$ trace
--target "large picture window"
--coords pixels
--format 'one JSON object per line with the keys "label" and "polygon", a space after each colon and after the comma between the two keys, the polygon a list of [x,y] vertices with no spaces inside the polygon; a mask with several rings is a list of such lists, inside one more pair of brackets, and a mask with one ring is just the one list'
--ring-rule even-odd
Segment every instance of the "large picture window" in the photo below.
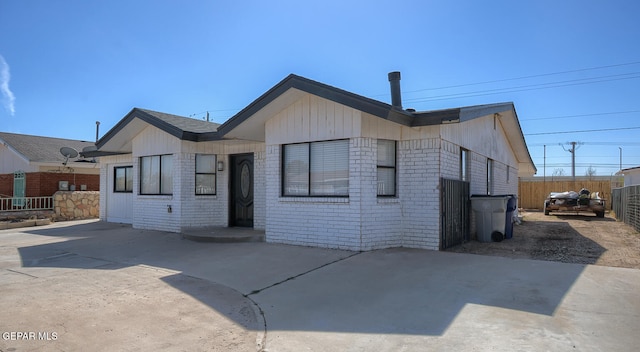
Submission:
{"label": "large picture window", "polygon": [[348,196],[349,192],[349,140],[330,141],[283,145],[283,184],[282,195],[287,196]]}
{"label": "large picture window", "polygon": [[114,192],[133,192],[133,166],[124,166],[122,167],[114,167]]}
{"label": "large picture window", "polygon": [[396,142],[389,140],[378,140],[377,149],[377,196],[396,196]]}
{"label": "large picture window", "polygon": [[172,155],[158,155],[156,156],[146,156],[140,158],[140,194],[147,195],[172,195],[173,177],[173,160]]}
{"label": "large picture window", "polygon": [[216,195],[216,155],[206,154],[196,154],[195,161],[195,195]]}

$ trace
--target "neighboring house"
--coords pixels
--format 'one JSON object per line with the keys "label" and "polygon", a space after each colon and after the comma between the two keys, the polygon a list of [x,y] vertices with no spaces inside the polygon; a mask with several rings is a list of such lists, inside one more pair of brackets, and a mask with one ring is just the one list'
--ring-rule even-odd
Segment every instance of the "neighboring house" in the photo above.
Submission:
{"label": "neighboring house", "polygon": [[181,232],[187,228],[211,226],[244,226],[265,230],[266,242],[356,250],[367,250],[399,246],[434,249],[440,249],[443,212],[441,201],[444,178],[468,184],[471,194],[517,194],[518,176],[532,176],[536,170],[529,153],[512,103],[506,103],[421,112],[402,109],[400,97],[399,72],[389,73],[393,104],[387,104],[295,75],[288,76],[222,125],[136,108],[131,111],[96,143],[98,152],[85,155],[101,155],[101,220],[130,223],[136,228]]}
{"label": "neighboring house", "polygon": [[99,191],[99,165],[92,159],[85,159],[77,156],[68,160],[61,154],[60,149],[66,147],[81,151],[85,148],[95,148],[94,143],[83,141],[46,137],[0,132],[0,197],[28,197],[51,196],[60,189],[60,181],[64,181],[70,188],[83,189],[94,191]]}
{"label": "neighboring house", "polygon": [[624,186],[640,185],[640,166],[636,166],[638,167],[635,167],[624,169],[619,172],[620,173],[624,175]]}

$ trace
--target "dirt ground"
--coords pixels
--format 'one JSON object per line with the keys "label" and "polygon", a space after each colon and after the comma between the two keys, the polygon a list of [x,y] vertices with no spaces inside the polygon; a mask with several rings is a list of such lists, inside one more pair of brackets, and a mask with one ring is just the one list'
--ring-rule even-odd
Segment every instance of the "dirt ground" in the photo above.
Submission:
{"label": "dirt ground", "polygon": [[467,253],[517,258],[524,258],[568,263],[587,264],[640,269],[640,234],[631,227],[621,222],[616,221],[612,215],[607,213],[604,218],[597,218],[594,214],[586,213],[577,214],[565,213],[552,213],[548,216],[536,211],[519,211],[523,219],[522,225],[514,224],[513,237],[500,242],[482,243],[474,240],[448,249],[450,252]]}

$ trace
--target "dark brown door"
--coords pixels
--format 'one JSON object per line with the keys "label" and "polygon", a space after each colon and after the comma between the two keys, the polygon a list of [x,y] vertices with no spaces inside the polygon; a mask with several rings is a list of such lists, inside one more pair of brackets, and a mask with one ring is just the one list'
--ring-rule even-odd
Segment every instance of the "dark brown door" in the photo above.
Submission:
{"label": "dark brown door", "polygon": [[253,189],[254,185],[253,170],[253,154],[230,155],[230,218],[229,225],[240,227],[253,227],[253,216],[254,208]]}

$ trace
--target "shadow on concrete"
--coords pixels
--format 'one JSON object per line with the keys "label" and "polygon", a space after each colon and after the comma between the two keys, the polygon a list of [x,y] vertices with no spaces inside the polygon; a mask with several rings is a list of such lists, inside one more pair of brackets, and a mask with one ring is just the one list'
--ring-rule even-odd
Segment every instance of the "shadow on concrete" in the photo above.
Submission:
{"label": "shadow on concrete", "polygon": [[594,214],[581,212],[583,213],[576,213],[578,214],[568,212],[560,213],[553,213],[553,212],[548,215],[550,216],[554,216],[559,219],[564,220],[581,220],[586,221],[609,222],[616,222],[615,218],[607,217],[599,218]]}
{"label": "shadow on concrete", "polygon": [[582,273],[584,266],[576,265],[565,265],[549,262],[500,258],[406,249],[390,249],[364,253],[333,265],[299,280],[294,281],[281,288],[264,291],[252,297],[261,305],[274,307],[273,312],[267,309],[267,324],[270,330],[292,330],[354,332],[380,334],[399,334],[442,335],[465,307],[470,304],[490,306],[542,315],[552,316],[575,281]]}
{"label": "shadow on concrete", "polygon": [[180,291],[187,294],[239,324],[245,329],[254,331],[264,329],[263,319],[256,316],[255,311],[252,307],[254,303],[239,292],[221,284],[179,273],[160,278],[163,282]]}
{"label": "shadow on concrete", "polygon": [[215,309],[242,325],[247,324],[247,314],[219,305],[216,296],[223,290],[244,293],[240,297],[249,297],[264,310],[268,330],[316,331],[353,333],[442,335],[465,307],[470,304],[489,306],[549,316],[553,315],[568,291],[585,268],[581,265],[565,265],[551,262],[524,260],[409,249],[388,249],[357,254],[353,252],[260,243],[225,244],[199,243],[181,239],[179,234],[138,230],[115,224],[96,222],[61,228],[24,229],[23,233],[47,236],[65,236],[71,238],[67,241],[18,248],[23,267],[52,267],[111,270],[140,264],[178,271],[187,276],[206,281],[186,284],[182,276],[168,275],[163,281]]}

